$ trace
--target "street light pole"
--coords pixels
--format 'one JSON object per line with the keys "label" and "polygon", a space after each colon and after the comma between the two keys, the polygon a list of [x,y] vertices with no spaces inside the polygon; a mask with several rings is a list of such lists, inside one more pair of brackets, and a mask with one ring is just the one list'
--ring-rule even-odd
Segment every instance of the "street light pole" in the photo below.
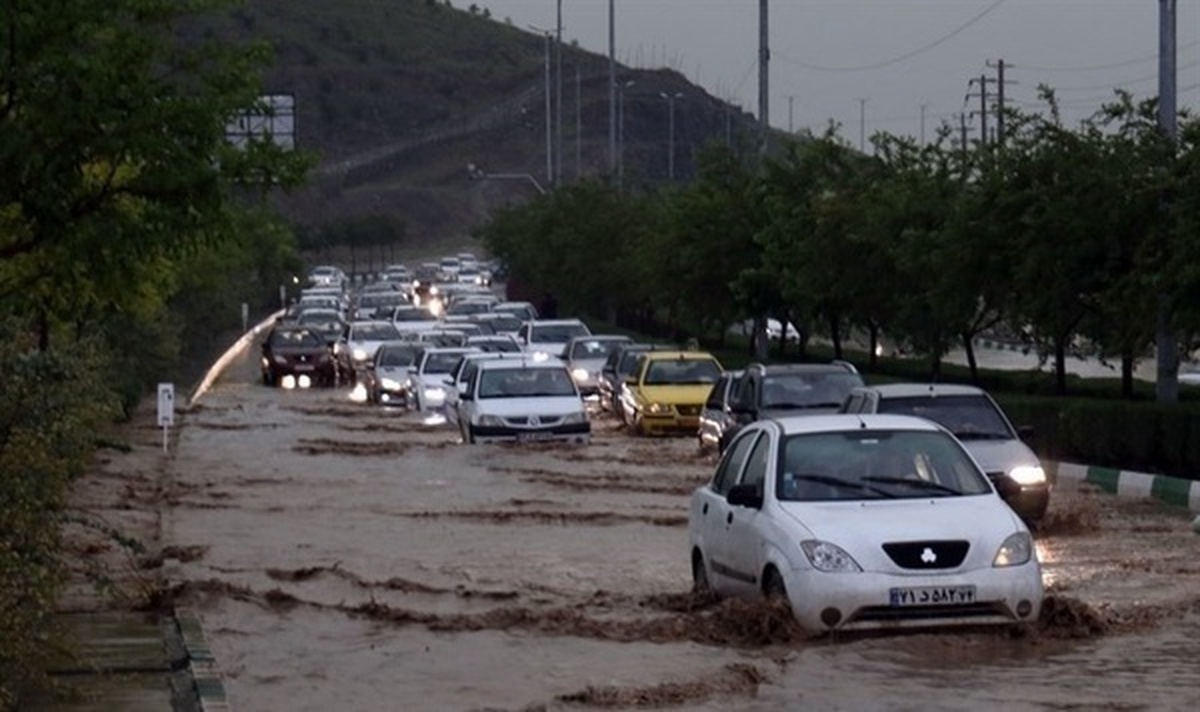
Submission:
{"label": "street light pole", "polygon": [[615,0],[609,0],[608,6],[609,10],[609,137],[610,175],[617,172],[616,118],[616,94],[617,90],[615,52]]}
{"label": "street light pole", "polygon": [[556,49],[555,69],[556,77],[556,89],[555,93],[556,111],[556,162],[555,171],[558,181],[562,181],[563,173],[563,77],[562,54],[562,0],[557,0]]}
{"label": "street light pole", "polygon": [[628,80],[618,85],[618,126],[617,139],[618,151],[617,172],[618,188],[619,192],[623,190],[624,168],[624,148],[625,142],[624,138],[625,92],[626,89],[637,83],[633,80]]}
{"label": "street light pole", "polygon": [[674,108],[675,100],[684,97],[680,91],[673,94],[668,94],[664,92],[660,92],[660,96],[667,101],[669,112],[668,153],[668,171],[669,181],[673,183],[675,179],[675,112]]}
{"label": "street light pole", "polygon": [[544,34],[544,64],[545,123],[546,169],[547,179],[550,184],[554,184],[554,161],[552,137],[552,103],[551,80],[551,43],[552,33],[547,30],[530,25],[530,28]]}

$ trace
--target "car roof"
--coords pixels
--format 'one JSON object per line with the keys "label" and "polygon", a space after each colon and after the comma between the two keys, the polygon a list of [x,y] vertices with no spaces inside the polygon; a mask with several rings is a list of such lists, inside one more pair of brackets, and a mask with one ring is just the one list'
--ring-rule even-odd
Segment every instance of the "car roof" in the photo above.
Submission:
{"label": "car roof", "polygon": [[790,373],[856,373],[843,363],[775,363],[769,364],[756,363],[748,365],[746,370],[761,369],[767,374]]}
{"label": "car roof", "polygon": [[778,417],[773,419],[782,429],[785,435],[811,433],[868,430],[897,430],[942,431],[941,427],[930,421],[916,416],[884,414],[860,414],[854,415],[836,414],[826,415],[793,415]]}
{"label": "car roof", "polygon": [[648,350],[643,356],[648,360],[681,360],[694,359],[717,360],[715,356],[709,352],[684,350]]}
{"label": "car roof", "polygon": [[904,398],[973,395],[980,395],[985,393],[982,389],[972,385],[950,384],[894,383],[860,387],[855,390],[876,392],[880,398]]}
{"label": "car roof", "polygon": [[561,318],[559,319],[536,319],[525,322],[535,327],[538,326],[576,325],[586,325],[581,319],[575,318]]}
{"label": "car roof", "polygon": [[565,364],[559,360],[539,360],[526,353],[520,354],[511,354],[501,358],[482,360],[479,364],[479,369],[512,368],[514,364],[524,368],[545,368],[566,369]]}

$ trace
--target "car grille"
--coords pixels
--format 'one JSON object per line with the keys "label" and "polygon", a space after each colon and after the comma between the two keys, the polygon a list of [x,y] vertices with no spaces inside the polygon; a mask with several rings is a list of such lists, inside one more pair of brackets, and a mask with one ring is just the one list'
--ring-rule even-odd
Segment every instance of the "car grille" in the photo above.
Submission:
{"label": "car grille", "polygon": [[961,565],[969,549],[969,541],[934,541],[895,542],[884,544],[883,548],[894,563],[903,569],[932,570],[956,568]]}
{"label": "car grille", "polygon": [[1010,613],[1003,607],[993,603],[978,602],[969,604],[926,606],[896,607],[888,606],[875,606],[865,607],[857,611],[850,622],[922,621],[927,620],[973,618],[994,618],[998,616],[1011,619]]}
{"label": "car grille", "polygon": [[505,418],[506,423],[513,426],[536,427],[548,427],[557,425],[562,421],[562,416],[544,415],[535,415],[533,416],[518,416]]}

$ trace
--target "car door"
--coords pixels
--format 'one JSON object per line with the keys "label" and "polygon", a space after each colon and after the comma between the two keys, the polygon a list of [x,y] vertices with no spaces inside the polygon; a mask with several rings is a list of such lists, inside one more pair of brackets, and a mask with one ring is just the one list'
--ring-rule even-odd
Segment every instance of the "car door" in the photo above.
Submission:
{"label": "car door", "polygon": [[[762,506],[758,507],[739,506],[727,504],[723,557],[731,573],[730,587],[737,595],[749,596],[758,592],[761,587],[760,575],[763,569],[767,548],[764,539],[770,536],[771,523]],[[775,459],[771,455],[776,449],[777,427],[764,427],[751,446],[737,484],[755,486],[762,501],[767,495],[766,483],[773,474]]]}
{"label": "car door", "polygon": [[710,583],[716,591],[728,595],[740,589],[738,578],[747,576],[746,572],[737,570],[731,563],[731,551],[728,539],[729,527],[733,520],[732,506],[725,500],[729,489],[738,482],[752,447],[759,437],[758,429],[742,432],[725,451],[710,485],[702,491],[697,503],[699,510],[693,514],[698,519],[702,551],[708,562],[711,574]]}

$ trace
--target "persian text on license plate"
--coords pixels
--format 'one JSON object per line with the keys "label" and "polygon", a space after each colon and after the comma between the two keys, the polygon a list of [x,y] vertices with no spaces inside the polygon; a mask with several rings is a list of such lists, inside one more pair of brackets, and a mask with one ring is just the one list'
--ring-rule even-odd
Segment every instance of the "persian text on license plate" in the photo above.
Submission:
{"label": "persian text on license plate", "polygon": [[522,432],[517,434],[517,441],[542,441],[551,440],[555,437],[553,433],[545,432]]}
{"label": "persian text on license plate", "polygon": [[975,586],[917,587],[893,588],[889,590],[890,605],[894,607],[967,604],[975,602]]}

